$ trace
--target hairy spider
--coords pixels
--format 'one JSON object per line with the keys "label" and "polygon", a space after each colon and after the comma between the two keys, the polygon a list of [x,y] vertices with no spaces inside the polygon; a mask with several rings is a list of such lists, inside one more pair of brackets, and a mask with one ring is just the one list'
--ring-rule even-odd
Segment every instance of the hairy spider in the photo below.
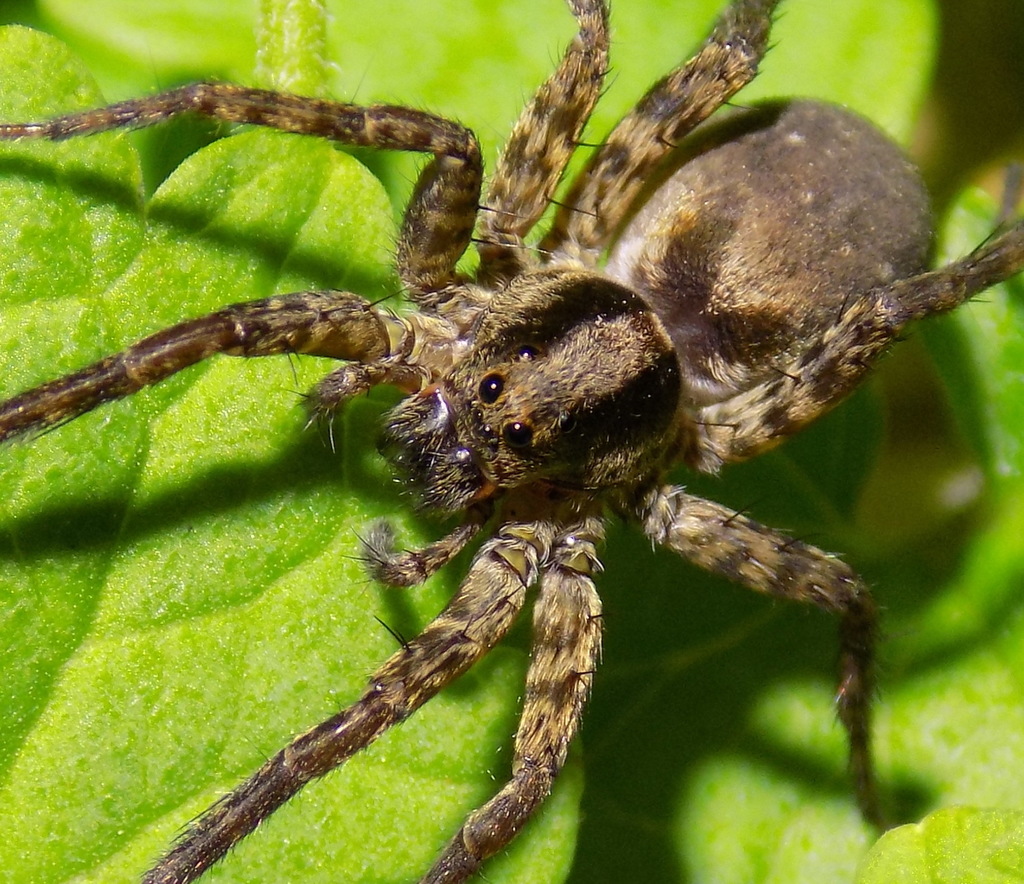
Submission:
{"label": "hairy spider", "polygon": [[[403,319],[353,293],[299,292],[241,304],[157,332],[122,353],[17,396],[0,406],[0,439],[60,425],[109,400],[128,396],[214,354],[248,356],[301,353],[345,361],[310,394],[311,411],[329,420],[345,402],[383,383],[406,394],[386,419],[385,437],[394,461],[432,511],[463,516],[460,527],[418,552],[394,552],[388,531],[376,526],[365,538],[365,554],[375,575],[393,585],[419,584],[489,527],[461,587],[443,612],[376,671],[358,702],[301,736],[197,820],[146,878],[152,882],[192,881],[298,790],[363,748],[479,660],[510,628],[530,589],[536,587],[533,648],[511,778],[457,833],[424,881],[462,881],[508,843],[547,795],[577,729],[600,648],[601,606],[594,584],[604,520],[612,513],[637,521],[652,539],[704,568],[757,591],[816,604],[840,617],[840,717],[849,733],[851,766],[859,805],[867,819],[881,820],[868,738],[876,609],[863,583],[837,558],[665,482],[666,471],[680,463],[707,473],[766,451],[829,409],[855,387],[894,338],[914,319],[948,310],[1024,266],[1024,225],[1017,223],[965,258],[935,272],[923,271],[932,236],[926,198],[913,167],[873,126],[839,108],[807,101],[768,104],[737,112],[674,151],[681,140],[752,78],[767,46],[772,0],[738,0],[727,10],[696,57],[656,85],[594,152],[535,249],[524,244],[548,204],[600,91],[607,64],[607,9],[599,0],[574,0],[579,33],[521,117],[483,194],[480,150],[467,128],[423,112],[388,106],[356,107],[224,85],[201,85],[40,123],[0,125],[0,137],[58,139],[115,128],[150,125],[188,111],[371,147],[432,153],[405,215],[397,250],[398,275],[419,311]],[[477,275],[465,279],[455,266],[474,236],[481,261]]]}

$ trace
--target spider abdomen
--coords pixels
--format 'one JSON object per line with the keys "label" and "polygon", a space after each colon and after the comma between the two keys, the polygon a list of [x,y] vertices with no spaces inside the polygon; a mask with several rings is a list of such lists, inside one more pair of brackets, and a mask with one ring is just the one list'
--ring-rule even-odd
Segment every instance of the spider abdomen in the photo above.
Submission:
{"label": "spider abdomen", "polygon": [[704,130],[682,148],[681,164],[655,191],[624,230],[612,252],[607,271],[642,294],[662,320],[673,341],[680,364],[685,396],[698,405],[722,401],[784,370],[818,342],[850,302],[877,287],[923,270],[932,238],[928,196],[916,170],[897,145],[871,123],[841,107],[810,101],[763,104],[734,114]]}

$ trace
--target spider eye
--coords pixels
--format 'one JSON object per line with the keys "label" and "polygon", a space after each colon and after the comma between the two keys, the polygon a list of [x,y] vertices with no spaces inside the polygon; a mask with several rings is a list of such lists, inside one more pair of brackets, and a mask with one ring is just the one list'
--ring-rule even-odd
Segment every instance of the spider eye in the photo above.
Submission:
{"label": "spider eye", "polygon": [[569,413],[562,413],[558,419],[558,424],[560,431],[567,434],[573,432],[577,426],[577,422],[575,416]]}
{"label": "spider eye", "polygon": [[502,435],[506,443],[513,447],[520,448],[528,446],[532,440],[533,432],[532,428],[527,424],[517,421],[506,424],[503,428]]}
{"label": "spider eye", "polygon": [[497,401],[504,389],[504,381],[501,375],[493,373],[484,377],[479,386],[479,395],[482,401],[487,404],[492,404]]}
{"label": "spider eye", "polygon": [[531,345],[523,345],[517,349],[517,357],[523,361],[532,361],[538,354],[538,349]]}

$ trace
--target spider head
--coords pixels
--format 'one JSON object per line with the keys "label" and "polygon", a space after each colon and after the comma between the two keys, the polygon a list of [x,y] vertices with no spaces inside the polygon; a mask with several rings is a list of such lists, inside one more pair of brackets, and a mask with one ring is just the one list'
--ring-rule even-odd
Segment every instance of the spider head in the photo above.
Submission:
{"label": "spider head", "polygon": [[403,402],[391,414],[386,437],[396,450],[396,460],[422,492],[427,506],[453,511],[504,490],[535,482],[587,493],[641,481],[675,454],[679,430],[680,377],[674,350],[660,322],[640,298],[629,289],[593,272],[547,270],[523,276],[504,290],[495,293],[470,334],[467,351],[446,376]]}

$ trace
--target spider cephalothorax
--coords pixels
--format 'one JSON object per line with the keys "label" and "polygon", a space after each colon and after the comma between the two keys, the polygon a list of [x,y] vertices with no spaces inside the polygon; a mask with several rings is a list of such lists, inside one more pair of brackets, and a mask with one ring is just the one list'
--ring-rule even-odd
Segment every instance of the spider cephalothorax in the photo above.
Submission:
{"label": "spider cephalothorax", "polygon": [[[522,275],[492,297],[472,325],[471,345],[455,356],[451,369],[393,411],[388,421],[388,435],[430,505],[453,511],[498,491],[541,480],[574,491],[594,492],[653,474],[678,443],[679,374],[670,341],[658,318],[635,292],[600,275],[572,270],[544,270]],[[603,358],[612,351],[621,355],[615,361]]]}
{"label": "spider cephalothorax", "polygon": [[[472,131],[432,114],[393,106],[356,106],[222,84],[202,84],[44,122],[0,124],[0,138],[65,138],[114,128],[151,125],[188,110],[229,122],[263,125],[366,147],[431,153],[405,214],[397,250],[397,273],[418,311],[401,319],[354,293],[332,291],[288,293],[241,304],[156,332],[121,353],[0,403],[0,440],[62,424],[106,401],[128,396],[212,355],[311,354],[343,361],[308,397],[314,414],[330,418],[347,400],[383,383],[406,394],[385,420],[385,445],[428,509],[465,515],[452,533],[421,551],[395,553],[386,527],[366,537],[366,557],[377,575],[396,585],[421,582],[491,524],[461,586],[443,612],[378,669],[357,702],[296,739],[197,820],[145,878],[165,884],[193,881],[309,781],[330,771],[409,715],[482,657],[507,633],[536,585],[533,647],[511,777],[491,800],[468,817],[423,881],[462,882],[512,839],[550,790],[578,727],[601,646],[601,605],[594,582],[607,512],[636,521],[650,538],[705,569],[763,593],[813,604],[840,616],[839,715],[849,734],[851,766],[860,810],[873,823],[882,819],[870,752],[869,723],[876,616],[871,596],[852,570],[832,556],[665,482],[668,471],[681,463],[709,473],[767,450],[827,411],[853,389],[909,321],[951,309],[1024,266],[1024,225],[1019,221],[961,260],[926,273],[931,231],[926,195],[913,168],[886,136],[847,110],[811,101],[778,102],[735,113],[723,122],[696,128],[753,77],[766,47],[775,0],[734,0],[695,57],[660,81],[600,144],[563,198],[536,249],[524,240],[542,218],[598,97],[607,68],[608,24],[604,0],[569,0],[580,29],[559,66],[523,112],[484,193],[481,155]],[[478,274],[468,279],[455,266],[475,237],[481,258]]]}

